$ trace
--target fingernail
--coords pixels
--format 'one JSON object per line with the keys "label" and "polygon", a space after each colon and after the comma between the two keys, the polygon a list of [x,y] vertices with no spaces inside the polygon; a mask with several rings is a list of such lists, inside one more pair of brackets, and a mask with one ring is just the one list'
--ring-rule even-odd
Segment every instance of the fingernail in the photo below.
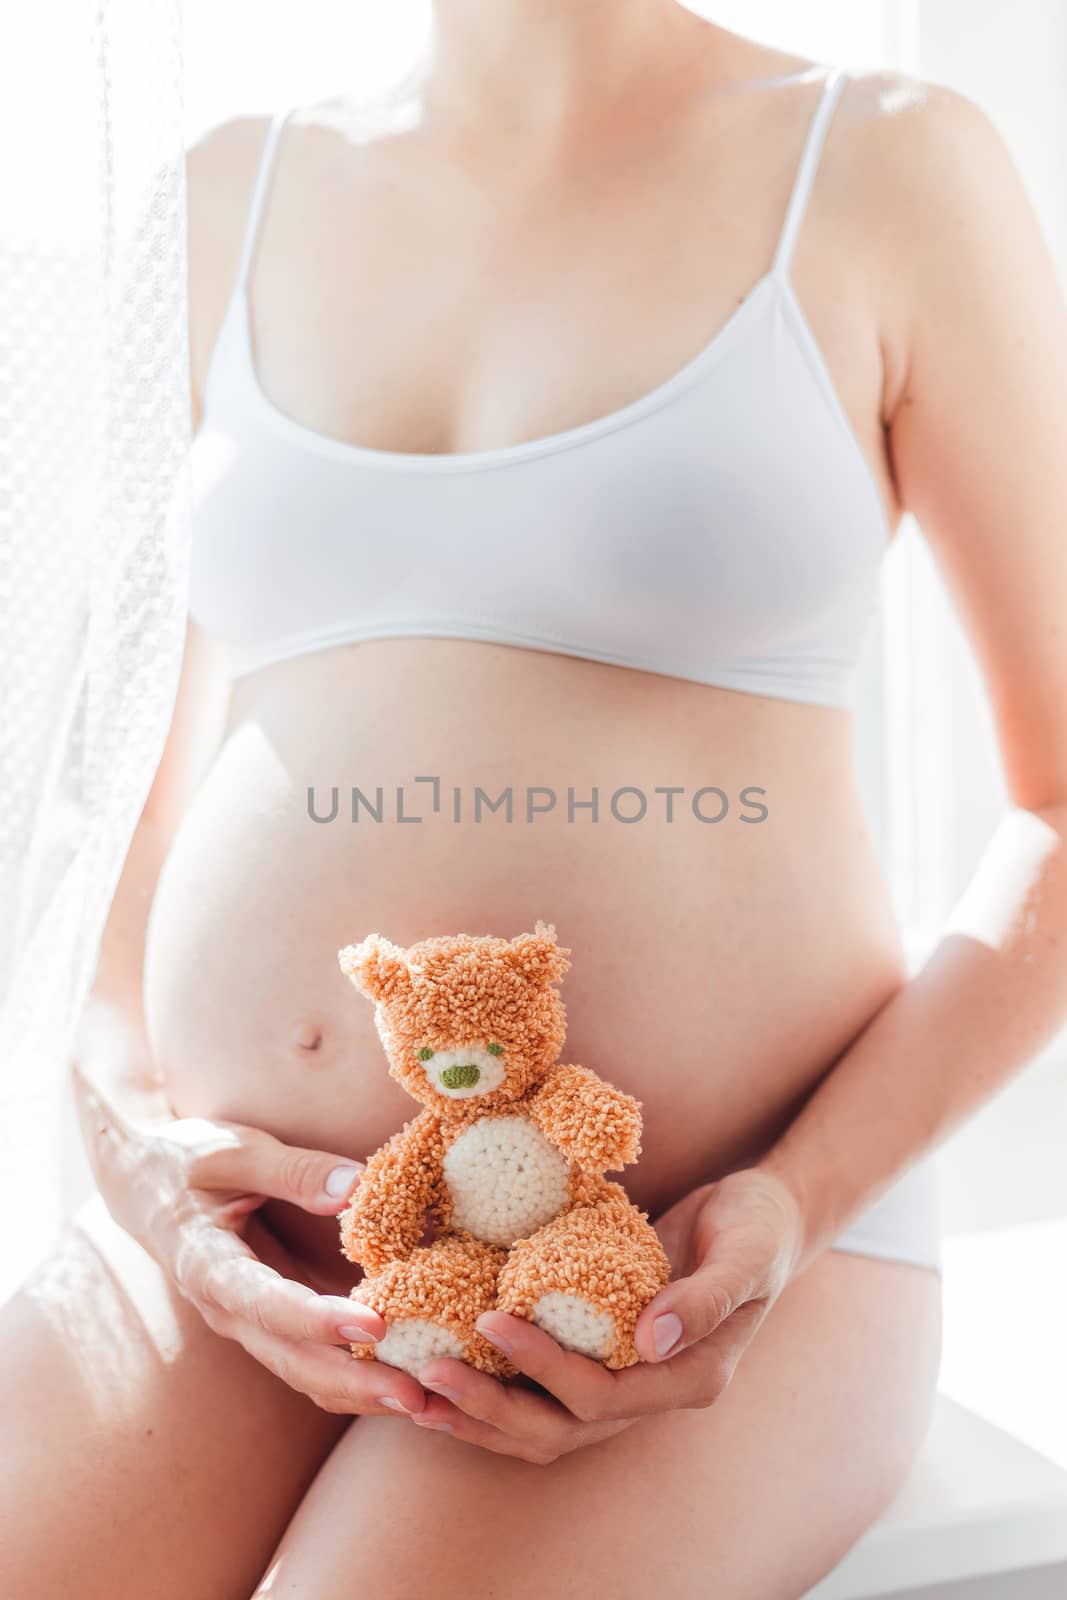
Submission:
{"label": "fingernail", "polygon": [[425,1388],[457,1404],[461,1398],[460,1392],[445,1384],[421,1380]]}
{"label": "fingernail", "polygon": [[513,1348],[511,1340],[503,1335],[482,1325],[478,1320],[475,1325],[478,1332],[504,1354],[510,1354]]}
{"label": "fingernail", "polygon": [[450,1433],[454,1431],[452,1424],[444,1419],[437,1419],[430,1417],[426,1417],[421,1414],[413,1414],[411,1419],[424,1428]]}
{"label": "fingernail", "polygon": [[382,1406],[399,1413],[410,1416],[415,1415],[398,1399],[391,1396],[379,1397],[379,1402]]}
{"label": "fingernail", "polygon": [[332,1198],[345,1197],[360,1177],[362,1169],[358,1166],[353,1164],[339,1165],[329,1173],[324,1185],[324,1190]]}
{"label": "fingernail", "polygon": [[357,1325],[345,1325],[338,1328],[339,1335],[350,1342],[360,1342],[364,1343],[375,1342],[375,1336],[365,1329]]}
{"label": "fingernail", "polygon": [[657,1357],[665,1357],[675,1346],[681,1337],[683,1330],[681,1319],[674,1313],[667,1313],[656,1318],[653,1324],[653,1343]]}

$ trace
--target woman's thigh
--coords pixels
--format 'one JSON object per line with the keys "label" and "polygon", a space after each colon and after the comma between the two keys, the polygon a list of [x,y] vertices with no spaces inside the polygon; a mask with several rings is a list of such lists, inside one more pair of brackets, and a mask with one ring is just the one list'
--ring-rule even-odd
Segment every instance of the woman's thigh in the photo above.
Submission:
{"label": "woman's thigh", "polygon": [[246,1600],[287,1522],[346,1424],[289,1389],[234,1344],[212,1333],[146,1254],[94,1203],[83,1212],[64,1243],[0,1312],[0,1385],[4,1415],[0,1501],[0,1591],[6,1600],[145,1600]]}
{"label": "woman's thigh", "polygon": [[506,1596],[508,1600],[536,1600],[581,1594],[638,1600],[796,1600],[835,1564],[882,1509],[904,1476],[924,1433],[936,1378],[940,1324],[939,1281],[926,1270],[831,1251],[790,1286],[764,1323],[715,1407],[644,1419],[618,1434],[543,1468],[493,1454],[399,1419],[363,1418],[341,1440],[309,1489],[256,1593],[265,1600],[348,1600],[360,1593],[391,1600],[431,1593],[436,1600]]}

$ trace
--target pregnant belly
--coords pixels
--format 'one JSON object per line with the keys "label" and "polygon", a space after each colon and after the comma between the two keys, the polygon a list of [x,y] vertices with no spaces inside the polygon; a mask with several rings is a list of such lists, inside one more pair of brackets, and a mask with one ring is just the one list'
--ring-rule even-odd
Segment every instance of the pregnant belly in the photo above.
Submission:
{"label": "pregnant belly", "polygon": [[[643,1102],[643,1157],[624,1179],[634,1201],[655,1213],[683,1191],[757,1152],[901,980],[900,946],[850,777],[850,733],[839,715],[545,654],[449,641],[391,641],[321,655],[256,675],[235,702],[229,733],[172,846],[154,900],[146,948],[145,1001],[150,1040],[178,1113],[231,1118],[266,1129],[285,1141],[363,1159],[417,1109],[388,1075],[371,1008],[338,971],[336,950],[376,930],[401,943],[457,931],[513,936],[541,918],[554,923],[573,963],[562,989],[569,1017],[564,1059],[583,1063]],[[763,819],[743,821],[743,792],[759,788]],[[336,1228],[318,1224],[321,1247],[336,1260]]]}

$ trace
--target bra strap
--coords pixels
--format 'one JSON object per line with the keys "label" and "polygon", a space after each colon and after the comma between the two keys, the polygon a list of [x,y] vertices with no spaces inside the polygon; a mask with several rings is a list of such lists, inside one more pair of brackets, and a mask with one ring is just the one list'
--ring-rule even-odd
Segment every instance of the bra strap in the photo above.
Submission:
{"label": "bra strap", "polygon": [[776,276],[787,277],[819,163],[828,128],[847,75],[842,68],[833,68],[829,73],[810,125],[789,201],[772,270]]}
{"label": "bra strap", "polygon": [[235,285],[239,293],[245,291],[254,253],[272,170],[283,125],[290,114],[291,108],[275,111],[270,121],[261,151],[248,211]]}

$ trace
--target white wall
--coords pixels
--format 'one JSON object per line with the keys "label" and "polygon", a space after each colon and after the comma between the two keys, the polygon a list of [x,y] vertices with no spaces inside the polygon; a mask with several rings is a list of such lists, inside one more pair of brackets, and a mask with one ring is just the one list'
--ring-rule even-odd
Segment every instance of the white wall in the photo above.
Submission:
{"label": "white wall", "polygon": [[796,0],[689,0],[690,8],[722,26],[777,47],[856,69],[900,64],[912,45],[914,0]]}
{"label": "white wall", "polygon": [[377,0],[373,3],[345,0],[249,0],[184,0],[183,12],[186,71],[186,126],[188,143],[215,124],[240,112],[266,112],[284,104],[315,101],[346,89],[358,94],[399,77],[414,59],[428,28],[429,0]]}

